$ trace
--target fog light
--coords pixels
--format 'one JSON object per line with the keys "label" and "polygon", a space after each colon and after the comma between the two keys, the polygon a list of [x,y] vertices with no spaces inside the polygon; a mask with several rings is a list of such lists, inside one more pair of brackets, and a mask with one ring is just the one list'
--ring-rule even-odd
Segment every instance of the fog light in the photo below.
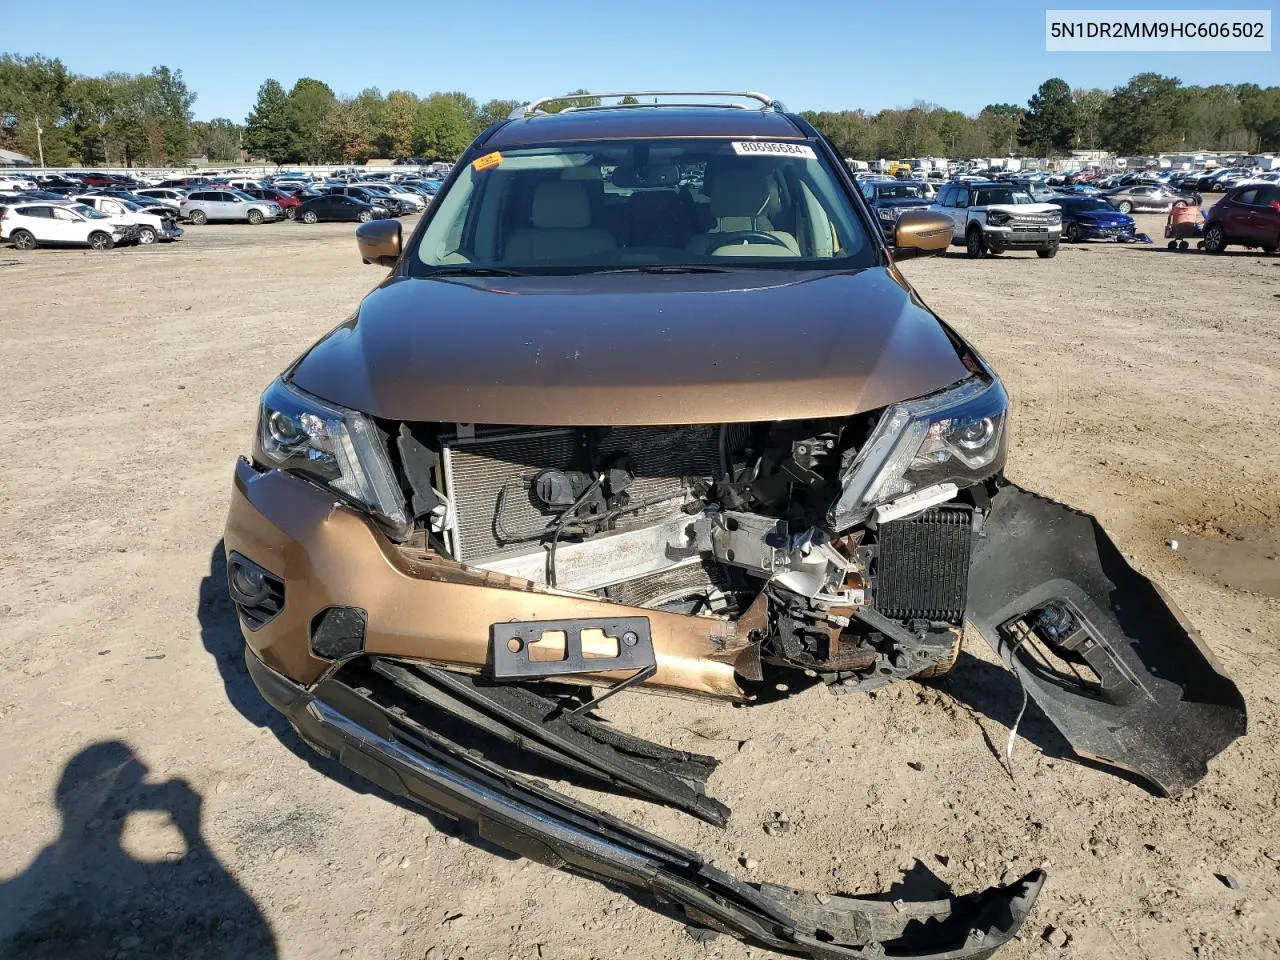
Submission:
{"label": "fog light", "polygon": [[283,581],[241,555],[234,553],[227,560],[228,592],[239,613],[250,629],[257,629],[275,617],[283,607],[285,598]]}

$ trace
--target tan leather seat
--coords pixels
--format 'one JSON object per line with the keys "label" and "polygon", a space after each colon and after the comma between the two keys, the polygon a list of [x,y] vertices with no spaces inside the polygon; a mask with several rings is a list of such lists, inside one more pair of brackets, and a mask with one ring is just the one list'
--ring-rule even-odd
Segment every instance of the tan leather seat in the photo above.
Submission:
{"label": "tan leather seat", "polygon": [[617,247],[616,239],[606,230],[592,226],[590,203],[585,185],[576,181],[552,181],[539,184],[534,190],[530,220],[533,226],[514,230],[507,241],[503,262],[511,264],[572,261],[609,252]]}
{"label": "tan leather seat", "polygon": [[708,232],[692,237],[687,247],[691,252],[705,254],[715,251],[716,255],[730,255],[728,245],[715,249],[730,238],[725,235],[749,231],[762,232],[778,238],[786,248],[757,241],[746,245],[753,249],[744,255],[771,256],[799,256],[799,244],[792,234],[774,229],[765,212],[771,198],[769,181],[765,169],[754,169],[750,166],[735,166],[711,170],[707,190],[711,215],[715,218],[715,224]]}

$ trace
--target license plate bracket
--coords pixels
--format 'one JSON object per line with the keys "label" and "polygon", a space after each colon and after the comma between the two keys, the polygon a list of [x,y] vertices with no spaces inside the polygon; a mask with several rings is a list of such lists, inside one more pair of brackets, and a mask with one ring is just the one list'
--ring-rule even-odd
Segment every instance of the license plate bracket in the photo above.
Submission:
{"label": "license plate bracket", "polygon": [[[618,617],[502,622],[491,626],[491,648],[493,677],[498,680],[540,678],[617,671],[653,671],[656,666],[649,619],[645,617]],[[562,636],[563,656],[555,659],[534,659],[533,650],[549,634]],[[610,647],[609,641],[616,640],[616,656],[611,651],[601,652],[599,643],[593,652],[584,651],[583,633],[599,631],[606,640],[605,647]]]}

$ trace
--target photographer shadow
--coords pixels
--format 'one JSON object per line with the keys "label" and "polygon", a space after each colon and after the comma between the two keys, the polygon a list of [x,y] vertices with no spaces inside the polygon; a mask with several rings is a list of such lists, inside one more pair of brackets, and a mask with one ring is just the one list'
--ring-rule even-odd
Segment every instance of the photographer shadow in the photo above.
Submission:
{"label": "photographer shadow", "polygon": [[[274,934],[257,904],[222,865],[206,843],[200,830],[202,797],[183,779],[147,783],[148,769],[122,741],[102,741],[83,749],[65,765],[54,795],[62,818],[60,835],[18,875],[0,881],[0,957],[45,960],[144,953],[171,958],[235,958],[239,960],[270,960],[278,956]],[[179,849],[165,850],[160,860],[140,860],[125,850],[126,819],[136,812],[163,812],[182,840],[165,840]]]}

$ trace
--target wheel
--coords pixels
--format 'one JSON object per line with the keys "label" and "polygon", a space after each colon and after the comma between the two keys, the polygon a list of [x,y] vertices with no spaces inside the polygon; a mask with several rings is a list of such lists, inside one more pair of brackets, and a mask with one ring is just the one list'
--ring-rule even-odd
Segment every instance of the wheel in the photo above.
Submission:
{"label": "wheel", "polygon": [[1188,249],[1189,245],[1188,241],[1183,240],[1178,243],[1178,250],[1184,250]]}
{"label": "wheel", "polygon": [[302,216],[302,222],[309,224],[314,224],[318,222],[318,216],[313,210],[306,210]]}
{"label": "wheel", "polygon": [[99,231],[92,233],[89,237],[89,244],[92,249],[97,250],[111,250],[115,245],[115,241],[109,234]]}
{"label": "wheel", "polygon": [[285,208],[284,213],[286,219],[290,220],[294,220],[296,216],[296,208],[292,207],[287,207],[289,208]]}
{"label": "wheel", "polygon": [[1050,259],[1056,256],[1060,247],[1056,242],[1046,248],[1036,249],[1037,256],[1042,259]]}
{"label": "wheel", "polygon": [[1124,214],[1128,214],[1132,212],[1133,208],[1133,204],[1127,200],[1125,201],[1121,201],[1117,206],[1118,211]]}
{"label": "wheel", "polygon": [[1178,240],[1170,240],[1167,245],[1168,250],[1174,250],[1178,248]]}
{"label": "wheel", "polygon": [[260,225],[263,221],[264,217],[262,212],[257,209],[251,209],[247,215],[248,222],[253,225]]}
{"label": "wheel", "polygon": [[10,241],[15,248],[22,250],[30,250],[36,248],[37,242],[33,234],[26,230],[18,229],[20,230],[14,230],[10,237]]}
{"label": "wheel", "polygon": [[154,244],[157,240],[156,232],[150,226],[144,226],[139,229],[138,242],[144,245]]}
{"label": "wheel", "polygon": [[1185,200],[1176,200],[1173,205],[1175,207],[1184,207],[1187,205]]}
{"label": "wheel", "polygon": [[912,679],[920,680],[937,679],[950,675],[956,667],[963,644],[963,631],[958,629],[954,632],[954,641],[947,655],[939,662],[912,676]]}
{"label": "wheel", "polygon": [[208,221],[207,214],[202,210],[197,209],[191,212],[190,219],[191,223],[197,225],[205,225]]}
{"label": "wheel", "polygon": [[1224,228],[1219,223],[1212,223],[1206,228],[1203,243],[1203,249],[1211,254],[1219,254],[1224,251],[1227,244]]}
{"label": "wheel", "polygon": [[1066,225],[1065,235],[1064,239],[1068,242],[1074,243],[1081,242],[1082,239],[1079,225],[1073,222],[1071,222]]}
{"label": "wheel", "polygon": [[966,235],[966,255],[971,259],[982,259],[986,254],[986,249],[981,230],[975,227],[970,229]]}
{"label": "wheel", "polygon": [[372,213],[368,210],[363,210],[359,212],[358,217],[359,222],[364,223],[370,222],[372,219]]}

